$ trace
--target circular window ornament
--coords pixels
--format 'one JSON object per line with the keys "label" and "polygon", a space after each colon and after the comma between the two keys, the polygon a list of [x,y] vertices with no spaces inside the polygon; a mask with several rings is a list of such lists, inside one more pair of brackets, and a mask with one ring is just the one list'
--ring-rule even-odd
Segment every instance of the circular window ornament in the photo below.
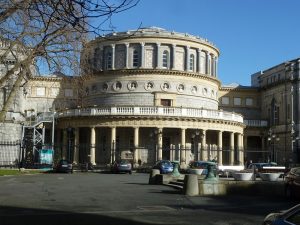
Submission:
{"label": "circular window ornament", "polygon": [[185,89],[185,86],[183,84],[179,84],[177,87],[178,92],[182,93]]}
{"label": "circular window ornament", "polygon": [[168,82],[164,82],[161,86],[161,89],[164,91],[168,91],[170,88],[170,84]]}
{"label": "circular window ornament", "polygon": [[104,92],[108,91],[108,87],[109,87],[107,83],[103,83],[102,86],[102,91]]}
{"label": "circular window ornament", "polygon": [[154,83],[151,81],[147,81],[149,82],[146,82],[144,87],[145,89],[145,90],[149,91],[153,90],[154,86]]}
{"label": "circular window ornament", "polygon": [[195,86],[192,86],[191,91],[193,94],[196,94],[198,90],[199,89]]}
{"label": "circular window ornament", "polygon": [[115,91],[120,91],[122,88],[122,83],[120,81],[116,81],[118,82],[114,83],[113,88]]}
{"label": "circular window ornament", "polygon": [[135,90],[138,86],[138,85],[136,81],[131,81],[133,82],[129,82],[127,86],[127,88],[131,91]]}

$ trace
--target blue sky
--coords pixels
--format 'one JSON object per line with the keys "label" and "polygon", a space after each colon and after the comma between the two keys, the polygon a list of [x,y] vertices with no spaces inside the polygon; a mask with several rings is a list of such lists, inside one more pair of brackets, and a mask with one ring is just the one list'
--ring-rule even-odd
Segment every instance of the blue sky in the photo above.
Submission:
{"label": "blue sky", "polygon": [[221,53],[219,60],[219,78],[223,84],[227,84],[235,82],[244,85],[251,85],[251,80],[250,75],[261,70],[264,70],[286,61],[300,57],[300,0],[140,0],[139,4],[128,11],[115,15],[112,19],[112,23],[116,27],[116,31],[125,31],[131,29],[137,29],[142,22],[142,27],[155,26],[179,32],[188,33],[205,38],[212,42],[220,49]]}

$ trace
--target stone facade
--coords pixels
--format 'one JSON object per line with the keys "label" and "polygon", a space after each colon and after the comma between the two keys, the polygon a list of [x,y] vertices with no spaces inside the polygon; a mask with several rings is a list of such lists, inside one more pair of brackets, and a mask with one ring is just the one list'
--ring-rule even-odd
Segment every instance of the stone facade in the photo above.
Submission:
{"label": "stone facade", "polygon": [[[46,77],[34,76],[20,90],[18,107],[13,109],[7,122],[19,126],[17,133],[21,134],[21,122],[28,126],[36,126],[34,119],[38,119],[45,112],[55,112],[55,142],[49,136],[53,127],[48,125],[42,126],[46,137],[43,144],[54,147],[57,158],[68,158],[76,164],[89,162],[95,165],[102,165],[110,163],[119,158],[127,158],[135,164],[152,165],[156,160],[167,159],[179,161],[183,167],[193,160],[215,160],[221,165],[243,165],[246,160],[261,161],[273,160],[281,164],[289,162],[297,162],[299,129],[299,87],[298,78],[299,64],[297,60],[285,63],[252,76],[253,85],[249,87],[235,85],[223,86],[217,76],[219,51],[210,41],[195,36],[167,31],[160,28],[153,27],[132,31],[113,33],[96,39],[87,44],[82,54],[82,67],[84,79],[68,78],[60,74]],[[275,117],[274,110],[279,112],[279,118]],[[281,141],[277,144],[277,135]]]}

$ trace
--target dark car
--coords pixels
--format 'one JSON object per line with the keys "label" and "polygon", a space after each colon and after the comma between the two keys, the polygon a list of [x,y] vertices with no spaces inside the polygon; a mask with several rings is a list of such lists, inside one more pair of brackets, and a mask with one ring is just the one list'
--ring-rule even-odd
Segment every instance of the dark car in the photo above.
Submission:
{"label": "dark car", "polygon": [[132,165],[130,161],[128,160],[122,159],[120,160],[116,160],[112,166],[111,168],[111,172],[115,173],[119,173],[124,172],[122,173],[127,173],[131,174],[132,172]]}
{"label": "dark car", "polygon": [[207,175],[208,173],[208,168],[209,166],[213,166],[214,173],[216,176],[217,172],[217,167],[216,163],[209,161],[194,161],[189,164],[189,168],[187,170],[188,173],[194,173],[194,169],[199,169],[197,170],[201,171],[201,174],[198,175]]}
{"label": "dark car", "polygon": [[63,159],[59,161],[56,166],[55,171],[58,172],[69,173],[73,173],[73,167],[72,163],[67,160],[66,160]]}
{"label": "dark car", "polygon": [[300,204],[297,205],[287,210],[281,211],[282,212],[271,213],[265,217],[263,224],[264,225],[299,225],[300,223]]}
{"label": "dark car", "polygon": [[167,160],[160,160],[158,161],[157,161],[155,165],[154,164],[153,169],[157,169],[161,171],[159,172],[162,174],[172,173],[173,171],[174,166],[173,165],[171,161]]}
{"label": "dark car", "polygon": [[286,174],[285,179],[285,195],[289,198],[297,197],[300,198],[300,167],[294,167],[296,168],[291,168],[291,170]]}

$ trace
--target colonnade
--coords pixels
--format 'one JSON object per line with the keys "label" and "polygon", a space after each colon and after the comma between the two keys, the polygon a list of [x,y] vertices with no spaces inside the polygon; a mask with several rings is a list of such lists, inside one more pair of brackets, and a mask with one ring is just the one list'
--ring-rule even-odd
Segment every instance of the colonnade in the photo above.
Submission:
{"label": "colonnade", "polygon": [[[162,63],[162,53],[166,46],[168,46],[169,60],[169,66],[167,69],[175,70],[176,60],[176,47],[182,47],[185,49],[184,62],[184,71],[191,72],[195,72],[209,75],[217,77],[218,65],[218,57],[213,54],[207,50],[200,48],[196,48],[189,46],[183,46],[174,44],[164,43],[160,43],[155,43],[156,48],[156,52],[155,59],[156,59],[155,66],[156,69],[164,69]],[[115,61],[116,57],[116,44],[111,44],[106,46],[101,46],[95,49],[94,57],[103,59],[102,65],[103,69],[107,69],[116,70],[116,65]],[[137,45],[139,46],[139,64],[138,68],[146,68],[145,61],[145,42],[139,42],[137,43],[130,43],[119,44],[125,46],[125,69],[133,68],[137,67],[130,64],[130,56],[129,52],[130,50],[130,46]],[[190,57],[192,53],[191,50],[193,49],[196,53],[194,56],[194,63],[195,65],[191,70],[190,65]],[[107,66],[107,61],[108,59],[106,53],[110,51],[111,57],[109,64],[109,68]],[[201,55],[203,52],[205,55],[205,61],[203,67],[201,61]],[[132,47],[132,50],[136,50],[136,47]],[[98,53],[103,52],[101,56],[96,54],[100,54]],[[152,45],[154,43],[148,43]]]}
{"label": "colonnade", "polygon": [[[214,130],[216,133],[217,141],[216,146],[218,150],[215,158],[220,166],[224,164],[223,156],[225,151],[227,153],[228,157],[226,164],[232,165],[237,164],[243,165],[244,161],[244,156],[243,133],[236,133],[229,131]],[[187,152],[191,152],[191,143],[187,142],[186,138],[190,138],[187,134],[187,130],[197,130],[193,128],[180,128],[179,155],[179,160],[181,164],[187,165],[190,159],[187,159]],[[211,160],[207,146],[207,130],[200,129],[199,156],[197,155],[194,160],[205,160],[203,161]],[[163,138],[164,132],[162,126],[154,130],[156,142],[156,147],[155,160],[163,160]],[[91,164],[96,165],[96,127],[90,127],[90,147],[88,155],[89,161]],[[132,127],[133,131],[133,160],[136,164],[139,158],[140,138],[141,127]],[[116,147],[115,145],[117,137],[117,127],[110,127],[110,134],[107,135],[110,137],[110,162],[106,163],[112,163],[117,159],[116,154]],[[74,149],[72,162],[75,164],[79,163],[79,129],[77,126],[74,130]],[[64,151],[67,152],[68,140],[67,129],[63,129],[63,141]],[[229,146],[223,147],[223,133],[225,132],[229,133]],[[169,156],[174,160],[174,157]]]}

